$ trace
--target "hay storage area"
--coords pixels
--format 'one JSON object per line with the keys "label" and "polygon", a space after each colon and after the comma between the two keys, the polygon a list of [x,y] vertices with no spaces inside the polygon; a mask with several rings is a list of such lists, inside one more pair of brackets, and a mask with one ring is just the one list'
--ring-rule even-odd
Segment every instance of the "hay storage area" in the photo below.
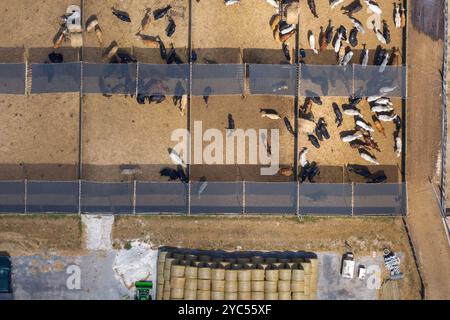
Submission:
{"label": "hay storage area", "polygon": [[184,260],[188,254],[184,254],[182,249],[171,249],[163,248],[158,255],[157,288],[156,296],[158,300],[184,299],[189,300],[311,300],[316,298],[317,293],[318,271],[319,265],[317,256],[309,253],[300,257],[300,253],[296,256],[285,256],[281,254],[269,253],[264,257],[246,251],[245,256],[232,257],[235,253],[210,251],[206,254],[198,255],[190,255],[190,260]]}

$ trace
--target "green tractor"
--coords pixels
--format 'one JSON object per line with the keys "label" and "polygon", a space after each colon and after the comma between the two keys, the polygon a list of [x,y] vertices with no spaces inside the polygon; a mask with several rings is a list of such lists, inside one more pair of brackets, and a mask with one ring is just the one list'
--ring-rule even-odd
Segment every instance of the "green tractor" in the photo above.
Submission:
{"label": "green tractor", "polygon": [[153,289],[153,282],[151,281],[139,281],[135,282],[136,291],[135,296],[135,300],[139,300],[143,301],[152,300],[151,293]]}

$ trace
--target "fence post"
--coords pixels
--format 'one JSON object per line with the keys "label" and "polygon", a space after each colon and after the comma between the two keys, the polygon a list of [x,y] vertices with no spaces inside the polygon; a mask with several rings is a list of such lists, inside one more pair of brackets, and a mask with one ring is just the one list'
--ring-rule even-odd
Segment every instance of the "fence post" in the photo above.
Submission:
{"label": "fence post", "polygon": [[78,215],[81,215],[81,198],[82,186],[81,179],[78,179]]}
{"label": "fence post", "polygon": [[242,210],[242,214],[245,215],[246,203],[246,190],[245,186],[246,188],[245,180],[243,180],[242,183],[242,199],[243,205]]}
{"label": "fence post", "polygon": [[28,188],[27,183],[28,185],[28,179],[25,179],[24,182],[24,212],[26,215],[27,211],[27,202],[28,192]]}
{"label": "fence post", "polygon": [[134,179],[133,184],[133,215],[136,215],[136,190],[137,184],[136,179]]}

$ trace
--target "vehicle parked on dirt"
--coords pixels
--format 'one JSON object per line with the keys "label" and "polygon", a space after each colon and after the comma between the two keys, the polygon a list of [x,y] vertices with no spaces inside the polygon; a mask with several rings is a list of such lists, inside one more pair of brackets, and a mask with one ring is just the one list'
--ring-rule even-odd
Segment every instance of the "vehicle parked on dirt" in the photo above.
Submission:
{"label": "vehicle parked on dirt", "polygon": [[13,296],[11,276],[12,265],[10,257],[8,253],[4,252],[0,252],[0,300],[12,300]]}

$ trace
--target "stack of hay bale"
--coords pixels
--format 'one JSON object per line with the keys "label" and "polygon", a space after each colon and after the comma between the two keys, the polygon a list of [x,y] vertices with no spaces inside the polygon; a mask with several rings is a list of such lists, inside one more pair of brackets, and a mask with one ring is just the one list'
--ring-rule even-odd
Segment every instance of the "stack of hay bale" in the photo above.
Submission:
{"label": "stack of hay bale", "polygon": [[318,258],[284,258],[255,256],[248,258],[221,257],[217,258],[207,255],[197,255],[174,252],[161,251],[158,256],[157,287],[156,295],[158,300],[180,299],[191,300],[300,300],[315,299],[317,291],[318,269]]}

